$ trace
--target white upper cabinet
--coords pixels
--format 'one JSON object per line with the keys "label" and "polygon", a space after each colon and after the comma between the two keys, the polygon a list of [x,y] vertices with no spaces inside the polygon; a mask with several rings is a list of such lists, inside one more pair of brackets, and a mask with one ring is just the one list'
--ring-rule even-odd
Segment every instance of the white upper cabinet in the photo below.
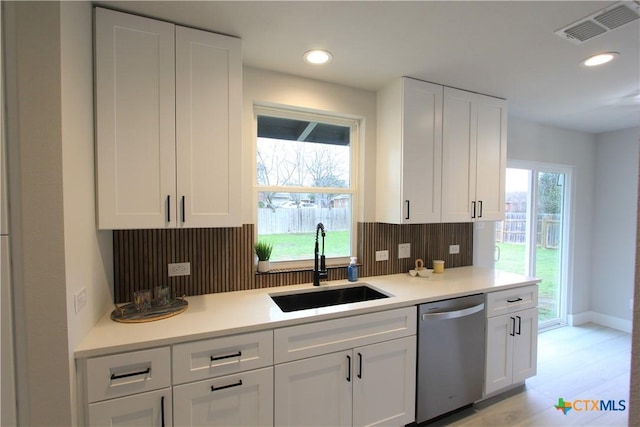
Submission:
{"label": "white upper cabinet", "polygon": [[178,27],[172,24],[104,9],[96,8],[95,47],[97,208],[99,229],[115,229],[239,226],[240,195],[241,71],[240,40],[214,34]]}
{"label": "white upper cabinet", "polygon": [[241,40],[198,30],[176,27],[176,123],[177,189],[180,207],[179,218],[187,227],[239,226],[240,208],[241,104]]}
{"label": "white upper cabinet", "polygon": [[408,78],[403,78],[393,82],[381,90],[378,96],[377,190],[376,211],[376,221],[401,224],[420,223],[437,223],[441,221],[442,102],[443,90],[442,86]]}
{"label": "white upper cabinet", "polygon": [[506,130],[507,110],[506,101],[499,99],[451,88],[444,88],[443,126],[442,177],[442,222],[494,221],[504,219],[504,191],[506,167]]}
{"label": "white upper cabinet", "polygon": [[95,26],[96,141],[98,216],[98,229],[165,228],[169,214],[175,223],[175,212],[167,212],[167,199],[175,201],[175,70],[174,25],[167,23],[97,8]]}

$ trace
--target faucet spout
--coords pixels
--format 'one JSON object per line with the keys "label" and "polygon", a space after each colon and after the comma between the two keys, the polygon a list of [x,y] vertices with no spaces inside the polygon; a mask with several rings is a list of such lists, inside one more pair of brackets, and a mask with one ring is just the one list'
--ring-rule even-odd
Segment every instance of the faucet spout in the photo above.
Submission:
{"label": "faucet spout", "polygon": [[[313,286],[319,286],[320,282],[320,279],[327,279],[328,273],[326,267],[326,261],[324,252],[325,248],[325,228],[322,223],[318,223],[316,227],[316,232],[314,252],[314,259],[313,282]],[[321,233],[322,241],[322,250],[321,255],[319,249],[319,233]]]}

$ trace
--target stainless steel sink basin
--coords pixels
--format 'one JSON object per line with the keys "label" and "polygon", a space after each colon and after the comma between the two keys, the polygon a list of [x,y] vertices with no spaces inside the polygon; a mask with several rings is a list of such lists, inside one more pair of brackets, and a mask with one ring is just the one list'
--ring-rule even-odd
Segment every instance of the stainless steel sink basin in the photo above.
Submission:
{"label": "stainless steel sink basin", "polygon": [[388,296],[364,284],[361,284],[356,286],[340,288],[326,289],[322,288],[309,291],[292,294],[271,294],[270,296],[283,312],[289,312],[308,309],[344,304],[388,298]]}

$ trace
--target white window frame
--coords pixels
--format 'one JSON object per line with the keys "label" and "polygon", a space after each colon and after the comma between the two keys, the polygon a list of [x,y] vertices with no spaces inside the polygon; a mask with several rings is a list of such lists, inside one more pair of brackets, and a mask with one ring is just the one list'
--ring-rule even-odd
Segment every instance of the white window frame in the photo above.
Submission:
{"label": "white window frame", "polygon": [[[290,192],[321,193],[335,194],[337,189],[332,187],[304,187],[282,186],[257,186],[257,124],[258,116],[267,116],[307,121],[316,121],[350,128],[350,168],[349,187],[338,189],[340,193],[351,195],[351,210],[350,255],[342,257],[326,258],[326,266],[334,266],[347,265],[351,257],[357,255],[357,225],[359,209],[359,175],[358,171],[359,159],[359,150],[361,119],[347,115],[287,106],[271,106],[254,104],[253,109],[252,177],[253,187],[253,222],[255,226],[255,242],[259,238],[257,218],[258,201],[258,193],[265,191]],[[305,269],[313,267],[313,253],[314,241],[309,241],[309,259],[271,262],[271,269]]]}

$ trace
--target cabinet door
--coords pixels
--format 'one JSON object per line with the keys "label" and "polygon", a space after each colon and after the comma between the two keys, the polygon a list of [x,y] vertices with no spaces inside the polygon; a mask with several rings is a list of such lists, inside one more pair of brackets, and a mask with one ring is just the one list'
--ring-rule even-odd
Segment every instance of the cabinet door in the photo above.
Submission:
{"label": "cabinet door", "polygon": [[403,142],[402,181],[403,192],[405,204],[402,223],[440,223],[441,213],[442,130],[442,101],[443,87],[438,85],[410,79],[404,79],[403,97],[402,144]]}
{"label": "cabinet door", "polygon": [[537,371],[537,348],[538,326],[538,307],[514,313],[512,316],[516,318],[516,329],[514,341],[513,362],[513,383],[517,383],[535,375]]}
{"label": "cabinet door", "polygon": [[182,27],[176,27],[176,123],[177,185],[180,221],[179,226],[192,227],[217,227],[241,226],[240,214],[241,98],[241,43],[239,39]]}
{"label": "cabinet door", "polygon": [[126,397],[109,400],[89,405],[88,420],[88,425],[93,426],[117,426],[148,427],[173,426],[171,389],[167,388],[156,391],[138,394]]}
{"label": "cabinet door", "polygon": [[444,88],[443,115],[442,196],[442,222],[467,222],[472,221],[475,200],[477,116],[477,104],[475,100],[475,94],[451,88]]}
{"label": "cabinet door", "polygon": [[353,359],[354,388],[353,393],[353,426],[394,425],[404,425],[415,421],[416,348],[416,336],[411,336],[404,338],[385,342],[355,349]]}
{"label": "cabinet door", "polygon": [[175,70],[174,25],[168,23],[98,8],[96,9],[95,46],[96,127],[96,148],[98,229],[163,228],[176,221],[175,202]]}
{"label": "cabinet door", "polygon": [[512,384],[513,360],[513,340],[515,333],[514,327],[515,319],[512,315],[505,315],[501,316],[487,318],[486,360],[485,379],[485,396]]}
{"label": "cabinet door", "polygon": [[273,425],[273,367],[265,368],[174,387],[174,421],[177,426],[264,426]]}
{"label": "cabinet door", "polygon": [[477,95],[478,106],[477,111],[478,116],[477,123],[477,149],[476,198],[478,205],[477,219],[489,221],[504,220],[505,177],[506,171],[506,136],[507,106],[506,101],[488,96]]}
{"label": "cabinet door", "polygon": [[354,379],[351,363],[353,358],[351,351],[344,351],[282,364],[275,366],[275,426],[350,426],[352,422],[352,386]]}

